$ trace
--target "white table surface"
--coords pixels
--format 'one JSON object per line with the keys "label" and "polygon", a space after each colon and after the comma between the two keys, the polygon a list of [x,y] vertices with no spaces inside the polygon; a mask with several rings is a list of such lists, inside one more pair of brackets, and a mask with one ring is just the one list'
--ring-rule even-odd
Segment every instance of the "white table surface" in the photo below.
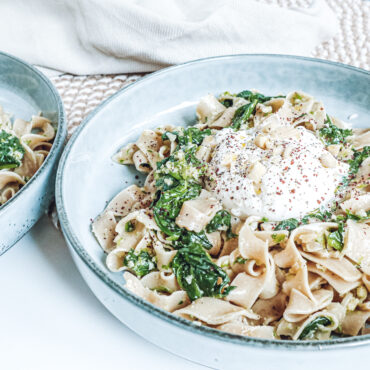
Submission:
{"label": "white table surface", "polygon": [[[0,370],[105,370],[112,369],[135,370],[201,370],[207,368],[190,362],[169,353],[144,340],[125,326],[106,310],[89,289],[81,277],[72,260],[63,237],[52,225],[45,215],[24,238],[0,258]],[[338,351],[334,363],[326,364],[325,370],[368,369],[368,346],[351,351]],[[281,369],[313,370],[308,356],[296,358],[290,353],[287,358],[288,363],[281,363]],[[257,368],[267,370],[270,366]]]}
{"label": "white table surface", "polygon": [[36,370],[131,369],[139,370],[144,369],[179,370],[186,369],[197,370],[206,368],[173,355],[146,341],[127,328],[105,309],[92,293],[82,279],[72,260],[64,240],[60,233],[54,229],[46,215],[24,238],[0,258],[0,370]]}

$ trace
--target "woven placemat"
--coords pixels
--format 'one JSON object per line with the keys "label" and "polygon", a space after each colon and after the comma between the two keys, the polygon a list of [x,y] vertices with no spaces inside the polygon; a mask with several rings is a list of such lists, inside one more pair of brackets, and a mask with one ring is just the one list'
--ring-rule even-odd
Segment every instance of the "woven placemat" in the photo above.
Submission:
{"label": "woven placemat", "polygon": [[[370,69],[370,41],[368,36],[370,33],[370,1],[362,0],[327,0],[328,3],[335,12],[338,18],[340,25],[340,31],[338,35],[332,39],[318,46],[312,53],[313,57],[337,61],[366,69]],[[52,80],[59,92],[64,103],[68,121],[68,131],[69,137],[87,114],[89,113],[104,100],[123,87],[135,81],[142,76],[137,74],[133,75],[109,75],[75,76],[68,74],[53,77]],[[310,6],[311,0],[257,0],[263,2],[287,7]]]}

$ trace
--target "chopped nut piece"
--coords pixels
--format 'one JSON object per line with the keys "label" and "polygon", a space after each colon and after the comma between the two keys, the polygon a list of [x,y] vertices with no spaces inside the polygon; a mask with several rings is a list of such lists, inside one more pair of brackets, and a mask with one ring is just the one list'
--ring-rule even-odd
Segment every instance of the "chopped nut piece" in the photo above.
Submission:
{"label": "chopped nut piece", "polygon": [[266,172],[266,168],[259,162],[254,162],[250,167],[248,176],[253,182],[258,183],[260,182],[262,177]]}
{"label": "chopped nut piece", "polygon": [[255,141],[255,145],[262,149],[266,149],[266,147],[265,145],[268,140],[268,137],[260,134],[256,136]]}
{"label": "chopped nut piece", "polygon": [[329,153],[325,153],[321,155],[320,160],[321,163],[324,167],[329,168],[333,168],[337,166],[337,160]]}
{"label": "chopped nut piece", "polygon": [[337,157],[340,151],[341,146],[337,144],[335,145],[329,145],[327,148],[328,151],[335,157]]}

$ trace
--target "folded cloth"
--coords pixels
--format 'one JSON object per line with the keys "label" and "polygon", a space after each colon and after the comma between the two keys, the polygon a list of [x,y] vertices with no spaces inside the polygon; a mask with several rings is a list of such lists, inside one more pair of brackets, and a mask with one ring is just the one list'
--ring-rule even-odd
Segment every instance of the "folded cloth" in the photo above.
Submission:
{"label": "folded cloth", "polygon": [[209,56],[245,53],[273,53],[303,55],[309,55],[316,46],[334,35],[337,28],[336,17],[324,0],[314,0],[311,8],[298,8],[290,9],[251,0],[59,0],[0,0],[0,49],[22,58],[31,63],[64,72],[79,74],[107,74],[152,71],[166,66]]}

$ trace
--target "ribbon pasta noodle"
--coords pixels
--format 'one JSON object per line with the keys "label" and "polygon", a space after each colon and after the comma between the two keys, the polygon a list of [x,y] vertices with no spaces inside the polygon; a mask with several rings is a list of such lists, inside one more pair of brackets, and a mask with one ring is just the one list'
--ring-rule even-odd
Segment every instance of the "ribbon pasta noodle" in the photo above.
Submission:
{"label": "ribbon pasta noodle", "polygon": [[[335,336],[356,336],[367,332],[366,324],[370,316],[370,129],[352,129],[350,125],[328,115],[323,104],[304,92],[294,91],[284,96],[268,97],[256,91],[245,90],[237,94],[224,93],[218,97],[208,95],[200,100],[196,110],[197,123],[190,127],[168,126],[142,132],[138,140],[123,147],[113,158],[119,164],[132,165],[147,176],[144,186],[131,185],[113,198],[101,215],[93,221],[92,230],[105,253],[107,267],[114,272],[123,272],[127,289],[157,306],[199,324],[236,334],[270,339],[315,340],[329,339]],[[39,148],[34,137],[30,149]],[[19,176],[19,171],[12,171],[11,176]]]}
{"label": "ribbon pasta noodle", "polygon": [[40,167],[51,149],[55,134],[55,130],[50,120],[41,116],[33,116],[29,122],[18,118],[12,122],[10,115],[4,112],[0,105],[0,206],[5,203],[19,191],[36,172]]}

